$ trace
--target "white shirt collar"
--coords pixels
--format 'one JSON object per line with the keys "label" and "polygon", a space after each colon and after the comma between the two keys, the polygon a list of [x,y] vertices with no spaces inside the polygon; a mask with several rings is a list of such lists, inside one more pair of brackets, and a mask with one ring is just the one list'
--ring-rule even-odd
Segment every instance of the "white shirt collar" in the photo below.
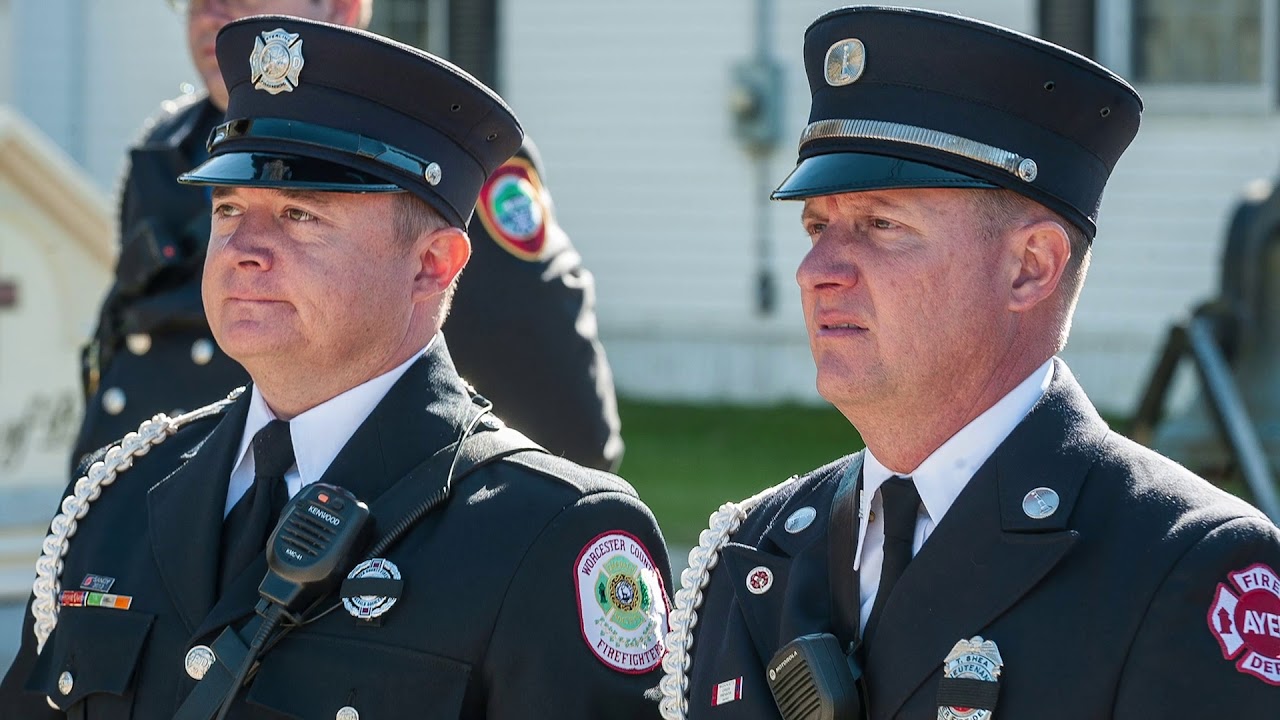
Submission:
{"label": "white shirt collar", "polygon": [[[915,483],[932,528],[937,526],[971,478],[1030,411],[1048,389],[1053,376],[1053,362],[1051,358],[991,407],[956,433],[909,473]],[[896,474],[887,468],[867,449],[862,470],[863,484],[859,505],[859,537],[855,569],[859,564],[869,521],[867,510],[879,487]]]}
{"label": "white shirt collar", "polygon": [[[295,452],[296,464],[285,476],[291,498],[304,486],[319,480],[342,448],[391,388],[418,359],[429,350],[435,336],[425,347],[395,368],[344,392],[298,415],[290,421],[290,433]],[[255,385],[252,389],[244,430],[228,488],[224,517],[252,484],[254,475],[254,457],[249,450],[252,439],[261,428],[276,418]]]}

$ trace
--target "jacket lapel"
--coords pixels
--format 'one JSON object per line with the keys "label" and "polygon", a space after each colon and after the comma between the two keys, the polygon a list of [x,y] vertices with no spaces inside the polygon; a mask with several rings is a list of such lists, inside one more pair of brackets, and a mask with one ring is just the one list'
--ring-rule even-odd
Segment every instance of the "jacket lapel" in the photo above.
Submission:
{"label": "jacket lapel", "polygon": [[[457,375],[442,336],[437,335],[428,352],[405,372],[353,434],[319,481],[343,487],[371,506],[400,479],[439,450],[457,440],[458,424],[472,407],[470,396]],[[268,569],[264,553],[232,581],[194,634],[197,638],[252,614],[258,598],[258,588]],[[425,498],[445,483],[443,475],[424,479],[417,498]],[[382,532],[374,515],[375,537]]]}
{"label": "jacket lapel", "polygon": [[[1086,475],[1096,458],[1094,449],[1107,428],[1063,364],[1055,358],[1054,379],[1044,397],[977,472],[903,574],[886,605],[874,643],[867,647],[867,678],[873,718],[891,718],[926,679],[941,669],[943,660],[956,642],[982,633],[983,629],[1025,595],[1069,553],[1079,535],[1067,524]],[[1023,499],[1031,489],[1048,486],[1061,498],[1057,511],[1045,519],[1030,519],[1022,509]]]}
{"label": "jacket lapel", "polygon": [[[861,466],[859,453],[841,473],[833,473],[826,481],[818,483],[788,499],[776,513],[770,513],[772,525],[766,529],[757,549],[732,542],[722,550],[722,572],[727,574],[761,662],[766,664],[781,646],[802,635],[832,631],[832,612],[828,571],[828,527],[831,518],[833,499],[842,482],[855,482]],[[798,532],[789,532],[785,527],[787,518],[803,507],[812,507],[817,514],[810,524]],[[773,579],[766,592],[752,592],[748,578],[760,568],[766,568]]]}
{"label": "jacket lapel", "polygon": [[[194,629],[214,604],[219,557],[216,550],[219,546],[224,507],[229,479],[241,438],[251,393],[244,392],[229,408],[207,438],[184,456],[187,461],[148,491],[148,526],[153,553],[164,584],[188,629]],[[215,548],[214,552],[192,552],[193,548]]]}

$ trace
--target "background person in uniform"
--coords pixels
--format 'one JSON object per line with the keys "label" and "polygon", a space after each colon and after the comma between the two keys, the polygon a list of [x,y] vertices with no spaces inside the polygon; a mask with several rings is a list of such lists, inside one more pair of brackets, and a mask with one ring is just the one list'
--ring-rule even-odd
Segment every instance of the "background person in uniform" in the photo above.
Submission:
{"label": "background person in uniform", "polygon": [[[87,406],[70,462],[120,438],[155,413],[194,408],[214,401],[249,380],[244,369],[216,347],[200,304],[200,272],[210,225],[208,188],[177,185],[174,178],[204,160],[209,131],[222,120],[227,98],[213,50],[216,33],[226,22],[253,14],[282,13],[365,28],[372,12],[372,0],[195,0],[173,3],[185,12],[189,49],[206,91],[165,103],[160,115],[149,123],[143,141],[132,150],[120,206],[121,247],[115,280],[104,302],[96,332],[84,354],[83,375]],[[456,295],[448,336],[462,375],[495,403],[508,421],[554,452],[594,468],[617,469],[623,450],[611,372],[598,336],[594,307],[594,280],[554,216],[550,197],[541,181],[541,161],[528,141],[483,187],[476,217],[470,225],[474,257]]]}
{"label": "background person in uniform", "polygon": [[[1103,183],[1138,129],[1142,101],[1126,82],[1090,60],[1034,38],[966,18],[899,8],[850,7],[823,15],[807,30],[803,51],[813,102],[796,167],[773,197],[803,201],[802,224],[813,244],[796,272],[820,391],[859,430],[868,448],[778,487],[746,504],[745,517],[711,572],[692,641],[688,717],[778,718],[764,669],[780,648],[808,633],[834,635],[838,670],[849,677],[848,657],[863,669],[870,718],[1063,718],[1258,717],[1274,715],[1280,693],[1280,640],[1269,623],[1280,607],[1280,532],[1261,513],[1167,460],[1110,431],[1060,358],[1086,270]],[[678,593],[668,643],[667,716],[676,718],[692,588]],[[735,512],[715,516],[712,528],[727,533]]]}
{"label": "background person in uniform", "polygon": [[[69,488],[64,510],[80,519],[69,533],[66,515],[56,516],[18,656],[0,687],[5,717],[169,718],[210,677],[208,646],[226,626],[239,628],[252,618],[265,570],[264,541],[284,500],[316,480],[344,487],[370,505],[378,543],[391,542],[352,575],[404,583],[392,607],[389,593],[330,595],[332,613],[305,613],[306,623],[269,648],[229,717],[610,718],[657,717],[655,688],[666,628],[668,559],[655,519],[623,480],[546,453],[490,416],[457,374],[441,331],[453,286],[470,253],[465,227],[484,181],[522,144],[522,130],[502,100],[464,72],[433,56],[361,31],[294,18],[266,16],[232,22],[218,35],[217,52],[229,92],[228,122],[216,128],[210,159],[182,177],[186,183],[213,187],[213,221],[203,280],[204,302],[218,345],[249,369],[253,387],[187,421],[168,438],[158,422],[95,458],[89,477]],[[373,622],[358,615],[362,606],[384,610]]]}

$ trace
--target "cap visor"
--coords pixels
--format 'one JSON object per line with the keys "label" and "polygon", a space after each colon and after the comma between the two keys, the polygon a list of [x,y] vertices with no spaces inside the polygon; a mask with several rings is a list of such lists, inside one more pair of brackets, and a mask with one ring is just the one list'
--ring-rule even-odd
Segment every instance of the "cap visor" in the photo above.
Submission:
{"label": "cap visor", "polygon": [[374,192],[403,192],[404,188],[385,180],[334,162],[292,154],[261,152],[229,152],[212,157],[191,171],[179,176],[178,182],[192,185],[233,186],[284,188],[333,192],[367,193]]}
{"label": "cap visor", "polygon": [[774,200],[802,199],[817,196],[882,189],[946,187],[959,188],[996,188],[995,184],[963,174],[922,163],[886,156],[861,153],[829,153],[805,158],[771,195]]}

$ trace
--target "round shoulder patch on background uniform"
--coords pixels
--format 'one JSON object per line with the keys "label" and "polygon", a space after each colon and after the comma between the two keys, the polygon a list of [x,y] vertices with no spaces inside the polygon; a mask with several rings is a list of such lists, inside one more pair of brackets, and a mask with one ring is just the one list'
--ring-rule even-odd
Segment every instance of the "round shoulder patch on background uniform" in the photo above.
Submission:
{"label": "round shoulder patch on background uniform", "polygon": [[645,673],[659,666],[665,651],[664,639],[668,629],[668,610],[661,580],[648,550],[637,538],[621,530],[601,534],[583,548],[574,566],[580,621],[584,640],[599,660],[617,671],[634,674]]}
{"label": "round shoulder patch on background uniform", "polygon": [[1259,563],[1227,575],[1232,586],[1219,582],[1207,618],[1210,629],[1217,640],[1225,660],[1233,660],[1239,657],[1236,667],[1239,672],[1253,676],[1270,685],[1280,685],[1280,578],[1273,569],[1264,564]]}
{"label": "round shoulder patch on background uniform", "polygon": [[525,260],[538,260],[546,245],[546,224],[550,214],[546,193],[532,164],[519,156],[509,160],[490,176],[481,190],[476,209],[482,224],[496,243],[515,256]]}

